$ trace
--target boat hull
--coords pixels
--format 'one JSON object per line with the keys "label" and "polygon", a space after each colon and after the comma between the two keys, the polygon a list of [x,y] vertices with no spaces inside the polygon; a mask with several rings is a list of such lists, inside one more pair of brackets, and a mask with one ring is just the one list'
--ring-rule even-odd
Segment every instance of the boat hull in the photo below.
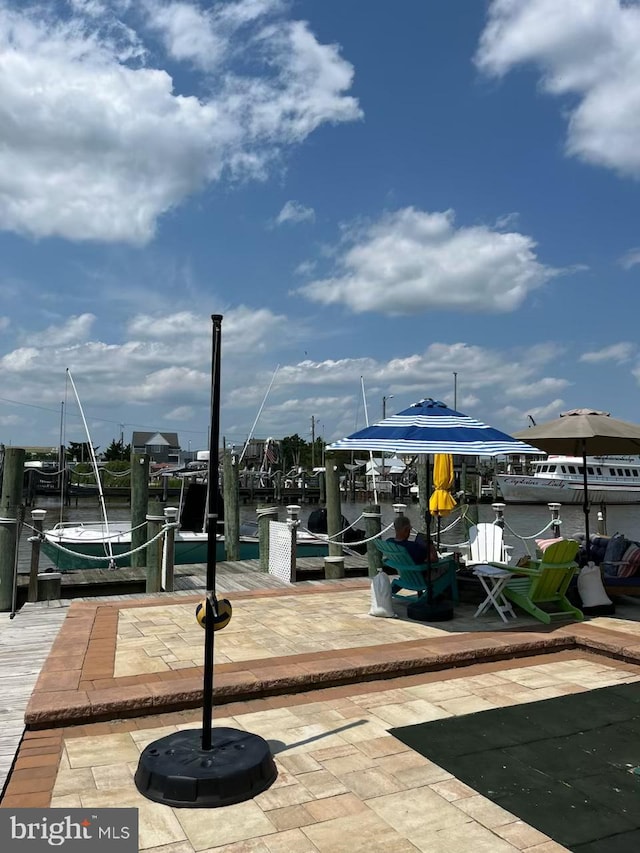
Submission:
{"label": "boat hull", "polygon": [[[105,548],[103,541],[72,541],[64,538],[60,543],[66,550],[61,550],[56,543],[54,535],[49,533],[41,543],[41,550],[46,555],[52,566],[61,571],[107,568],[110,564],[105,558]],[[192,537],[176,538],[174,565],[184,565],[198,563],[206,563],[208,558],[208,545],[206,537],[196,535]],[[112,541],[111,548],[117,568],[131,566],[131,556],[118,556],[130,553],[131,547],[130,540],[120,537]],[[298,557],[324,556],[328,554],[328,544],[319,540],[312,540],[305,542],[297,542],[297,553]],[[259,559],[259,543],[257,539],[240,538],[239,560]],[[227,559],[224,541],[219,539],[216,544],[216,561],[221,562]]]}
{"label": "boat hull", "polygon": [[[563,504],[584,504],[584,489],[582,485],[561,479],[515,475],[498,475],[497,480],[502,497],[506,503],[540,503],[557,502]],[[640,503],[640,489],[623,485],[607,484],[592,485],[588,484],[588,500],[594,504],[631,504]]]}

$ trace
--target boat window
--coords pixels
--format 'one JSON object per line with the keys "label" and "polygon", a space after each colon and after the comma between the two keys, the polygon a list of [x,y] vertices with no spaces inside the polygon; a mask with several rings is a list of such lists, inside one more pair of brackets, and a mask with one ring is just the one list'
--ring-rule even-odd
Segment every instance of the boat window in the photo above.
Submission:
{"label": "boat window", "polygon": [[599,466],[596,470],[598,475],[602,475],[602,471],[600,467]]}
{"label": "boat window", "polygon": [[631,472],[630,469],[625,469],[625,476],[631,476]]}
{"label": "boat window", "polygon": [[623,472],[622,469],[617,469],[617,472],[619,476],[623,476]]}
{"label": "boat window", "polygon": [[588,466],[587,468],[588,474],[592,475],[594,474],[594,470],[593,467]]}
{"label": "boat window", "polygon": [[549,473],[555,473],[557,470],[556,466],[554,465],[550,465],[549,468]]}
{"label": "boat window", "polygon": [[578,466],[578,473],[582,475],[584,475],[584,467],[582,466]]}
{"label": "boat window", "polygon": [[615,476],[615,469],[610,468],[609,470],[609,474],[612,476]]}
{"label": "boat window", "polygon": [[547,470],[547,466],[543,465],[541,466],[540,466],[539,470],[541,473],[545,473]]}
{"label": "boat window", "polygon": [[567,473],[564,465],[561,465],[560,468],[562,473]]}
{"label": "boat window", "polygon": [[576,469],[575,466],[569,465],[568,467],[569,473],[575,474],[576,473]]}
{"label": "boat window", "polygon": [[634,469],[632,469],[632,474],[634,477],[638,477],[638,471]]}

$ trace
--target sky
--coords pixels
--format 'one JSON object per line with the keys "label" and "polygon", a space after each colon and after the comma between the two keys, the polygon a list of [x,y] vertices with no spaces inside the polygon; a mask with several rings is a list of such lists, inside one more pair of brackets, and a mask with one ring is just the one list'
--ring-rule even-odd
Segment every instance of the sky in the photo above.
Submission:
{"label": "sky", "polygon": [[211,3],[187,0],[0,0],[0,443],[19,447],[86,441],[78,398],[94,444],[103,448],[136,430],[177,432],[183,449],[206,449],[210,422],[212,314],[222,314],[220,440],[240,448],[249,437],[315,436],[332,441],[431,396],[511,434],[573,408],[590,407],[640,423],[639,275],[640,269],[640,3],[629,0],[365,0],[237,0]]}

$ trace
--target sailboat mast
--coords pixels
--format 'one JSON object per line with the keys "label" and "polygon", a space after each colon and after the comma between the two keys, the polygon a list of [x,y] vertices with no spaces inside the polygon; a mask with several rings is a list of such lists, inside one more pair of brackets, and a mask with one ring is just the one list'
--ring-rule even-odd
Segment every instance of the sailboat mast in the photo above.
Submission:
{"label": "sailboat mast", "polygon": [[106,508],[104,495],[96,457],[87,423],[75,384],[68,368],[67,369],[67,374],[79,408],[85,431],[87,437],[91,461],[98,488],[99,500],[105,526],[107,550],[109,558],[113,561],[113,552],[109,529],[109,525]]}
{"label": "sailboat mast", "polygon": [[[369,450],[374,496],[374,503],[378,505],[378,497],[376,483],[376,470],[374,461],[373,452]],[[367,404],[363,377],[361,375],[361,386],[365,419],[365,423],[368,428],[369,425]]]}

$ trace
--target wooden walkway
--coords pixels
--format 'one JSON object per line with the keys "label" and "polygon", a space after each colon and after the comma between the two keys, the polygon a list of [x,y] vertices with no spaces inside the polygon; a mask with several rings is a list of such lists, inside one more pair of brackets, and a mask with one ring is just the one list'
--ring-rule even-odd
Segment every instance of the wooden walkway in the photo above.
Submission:
{"label": "wooden walkway", "polygon": [[[0,734],[0,791],[3,791],[24,731],[24,712],[42,667],[66,615],[67,609],[73,599],[96,601],[96,590],[106,590],[110,585],[118,593],[99,595],[107,601],[144,596],[145,568],[137,569],[98,569],[62,574],[63,599],[24,604],[11,620],[9,613],[0,613],[0,718],[2,724]],[[216,591],[222,594],[268,588],[291,588],[287,583],[259,570],[259,560],[218,563],[216,569]],[[206,566],[201,563],[176,567],[174,592],[152,594],[162,596],[190,595],[206,589]],[[297,564],[304,585],[324,583],[323,557],[298,559]],[[344,562],[348,575],[367,575],[367,563],[365,557],[347,557]],[[143,586],[142,591],[126,591],[128,585]],[[65,598],[65,588],[70,591],[73,586],[73,597]],[[28,578],[21,578],[20,585],[28,584]],[[121,575],[127,573],[126,584]]]}
{"label": "wooden walkway", "polygon": [[[145,593],[146,571],[144,567],[127,567],[115,569],[100,568],[84,570],[75,570],[61,573],[62,598],[78,598],[86,595]],[[216,586],[223,593],[279,585],[272,576],[259,570],[259,560],[221,561],[216,565]],[[201,564],[176,565],[174,573],[174,591],[178,593],[206,588],[206,564]],[[324,579],[324,563],[322,557],[297,558],[298,581]],[[348,577],[368,576],[368,565],[366,556],[345,556],[345,572]],[[19,600],[25,600],[28,584],[28,575],[20,575],[18,580]]]}

